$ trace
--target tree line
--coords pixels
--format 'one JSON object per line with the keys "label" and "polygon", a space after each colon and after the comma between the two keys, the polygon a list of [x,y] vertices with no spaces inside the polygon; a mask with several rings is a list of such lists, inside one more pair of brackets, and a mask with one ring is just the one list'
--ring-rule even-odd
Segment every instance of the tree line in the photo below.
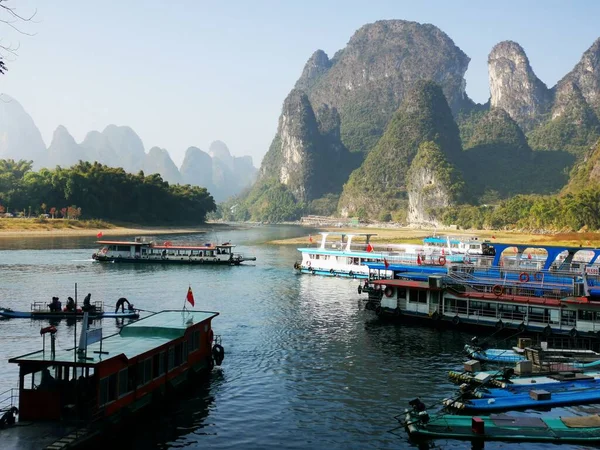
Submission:
{"label": "tree line", "polygon": [[195,223],[204,222],[208,213],[216,209],[215,201],[205,188],[191,185],[169,185],[159,174],[145,175],[142,170],[136,174],[127,173],[121,168],[108,167],[97,162],[91,163],[82,161],[69,168],[42,169],[37,172],[32,170],[33,161],[15,160],[0,160],[0,204],[4,212],[32,214],[49,214],[54,217],[113,220],[138,223]]}

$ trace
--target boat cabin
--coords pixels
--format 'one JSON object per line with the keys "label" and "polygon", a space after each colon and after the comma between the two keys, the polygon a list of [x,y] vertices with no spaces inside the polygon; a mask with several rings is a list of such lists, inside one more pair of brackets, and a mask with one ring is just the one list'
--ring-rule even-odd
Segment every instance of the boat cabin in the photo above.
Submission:
{"label": "boat cabin", "polygon": [[19,365],[19,413],[21,421],[40,421],[68,419],[95,420],[105,418],[125,409],[135,411],[149,403],[154,392],[162,393],[186,380],[190,372],[200,372],[211,368],[211,349],[213,338],[211,322],[218,312],[186,311],[163,311],[124,326],[117,334],[98,339],[98,330],[83,330],[79,348],[65,350],[55,350],[53,341],[51,346],[44,345],[43,350],[12,358],[8,362]]}

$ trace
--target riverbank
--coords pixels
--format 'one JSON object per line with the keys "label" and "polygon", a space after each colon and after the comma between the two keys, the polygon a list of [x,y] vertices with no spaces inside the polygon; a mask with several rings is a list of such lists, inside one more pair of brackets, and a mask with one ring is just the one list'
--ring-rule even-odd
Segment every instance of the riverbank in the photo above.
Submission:
{"label": "riverbank", "polygon": [[[459,230],[419,229],[403,227],[393,228],[382,228],[366,227],[348,228],[326,227],[315,227],[318,231],[340,233],[363,233],[376,234],[370,238],[372,243],[408,243],[417,244],[422,243],[422,239],[433,234],[468,237],[476,236],[480,239],[492,242],[515,243],[524,243],[544,245],[555,245],[579,247],[600,247],[600,233],[585,232],[577,233],[534,234],[515,231],[486,231],[472,230],[467,231]],[[313,245],[319,243],[321,236],[317,234],[308,234],[304,236],[272,241],[271,244],[290,245],[309,245],[311,236]]]}
{"label": "riverbank", "polygon": [[233,228],[229,225],[218,223],[208,223],[196,226],[187,227],[181,226],[144,226],[133,224],[124,224],[118,225],[100,221],[88,221],[53,219],[32,219],[0,218],[0,238],[8,238],[26,236],[44,237],[59,236],[98,236],[100,232],[104,238],[132,235],[139,236],[173,234],[207,233],[217,228]]}

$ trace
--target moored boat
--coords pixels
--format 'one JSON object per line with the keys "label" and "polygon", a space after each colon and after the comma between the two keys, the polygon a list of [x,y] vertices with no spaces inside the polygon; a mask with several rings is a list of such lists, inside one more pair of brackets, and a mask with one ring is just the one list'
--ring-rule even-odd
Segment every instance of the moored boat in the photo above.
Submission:
{"label": "moored boat", "polygon": [[[0,308],[0,317],[9,318],[47,319],[78,319],[83,318],[85,312],[80,308],[70,311],[63,309],[52,311],[45,302],[34,302],[31,306],[31,311],[15,311],[9,308]],[[111,318],[139,318],[139,310],[132,308],[121,311],[108,311],[104,309],[103,301],[95,301],[91,306],[90,311],[88,311],[90,319]]]}
{"label": "moored boat", "polygon": [[77,441],[108,430],[107,426],[120,425],[126,419],[187,383],[193,376],[209,372],[215,364],[220,365],[223,359],[224,351],[218,336],[213,336],[212,321],[218,312],[180,310],[176,311],[161,311],[122,327],[119,333],[103,338],[100,329],[90,330],[83,328],[78,347],[73,349],[55,349],[54,338],[57,328],[42,329],[45,338],[50,333],[51,346],[45,344],[42,350],[12,358],[8,361],[19,366],[18,410],[19,422],[28,422],[30,427],[15,427],[25,434],[37,424],[58,423],[65,427],[70,424],[81,427],[77,432]]}
{"label": "moored boat", "polygon": [[412,410],[407,409],[403,417],[396,417],[405,427],[410,437],[414,439],[457,439],[475,441],[501,441],[562,443],[566,442],[577,443],[600,443],[600,415],[567,417],[523,416],[500,414],[479,417],[443,414],[437,414],[430,416],[422,402],[411,401]]}
{"label": "moored boat", "polygon": [[246,261],[255,261],[257,257],[250,257],[234,251],[235,246],[229,242],[218,244],[208,242],[202,245],[196,245],[166,241],[160,243],[152,239],[144,237],[137,237],[132,241],[106,240],[97,241],[101,246],[99,250],[92,255],[92,259],[101,262],[128,263],[190,264],[195,265],[239,265]]}

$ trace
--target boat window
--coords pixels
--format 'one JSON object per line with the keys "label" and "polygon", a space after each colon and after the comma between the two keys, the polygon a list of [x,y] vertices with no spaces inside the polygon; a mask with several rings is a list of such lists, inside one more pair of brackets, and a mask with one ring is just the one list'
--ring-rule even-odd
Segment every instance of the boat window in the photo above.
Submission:
{"label": "boat window", "polygon": [[101,406],[116,400],[117,396],[117,374],[111,374],[111,375],[100,380],[100,390],[99,405]]}
{"label": "boat window", "polygon": [[129,383],[128,368],[125,368],[120,371],[119,370],[118,381],[118,387],[119,397],[121,397],[125,395],[132,390],[131,389],[129,385]]}
{"label": "boat window", "polygon": [[450,298],[444,300],[444,312],[448,313],[459,314],[467,314],[467,300],[462,300]]}
{"label": "boat window", "polygon": [[147,383],[151,381],[152,379],[152,357],[148,358],[144,361],[144,382]]}
{"label": "boat window", "polygon": [[496,305],[495,303],[476,301],[471,301],[469,305],[470,313],[481,315],[481,316],[494,317],[496,316]]}
{"label": "boat window", "polygon": [[548,322],[548,309],[532,307],[530,307],[529,312],[529,321],[532,322],[539,322],[544,323]]}
{"label": "boat window", "polygon": [[568,310],[561,310],[561,321],[563,325],[572,326],[574,326],[576,322],[576,311]]}
{"label": "boat window", "polygon": [[117,245],[116,247],[116,251],[123,252],[129,252],[130,250],[130,246]]}
{"label": "boat window", "polygon": [[166,363],[166,351],[165,353],[164,351],[160,353],[159,359],[158,370],[158,374],[159,376],[164,375],[165,371]]}
{"label": "boat window", "polygon": [[152,358],[152,378],[154,379],[158,377],[159,375],[159,364],[160,354],[156,353]]}
{"label": "boat window", "polygon": [[600,312],[591,311],[579,310],[578,313],[578,320],[591,321],[600,321]]}
{"label": "boat window", "polygon": [[183,363],[186,363],[188,359],[188,341],[184,341],[182,344],[182,359]]}
{"label": "boat window", "polygon": [[170,347],[168,351],[168,371],[169,371],[173,370],[174,366],[175,359],[175,355],[174,348],[172,347]]}
{"label": "boat window", "polygon": [[182,364],[182,345],[181,343],[177,343],[175,347],[174,366],[176,367]]}
{"label": "boat window", "polygon": [[409,302],[414,303],[427,303],[427,294],[425,290],[411,289],[410,288],[409,295]]}
{"label": "boat window", "polygon": [[191,337],[191,338],[190,353],[199,349],[200,337],[200,331],[194,331]]}

